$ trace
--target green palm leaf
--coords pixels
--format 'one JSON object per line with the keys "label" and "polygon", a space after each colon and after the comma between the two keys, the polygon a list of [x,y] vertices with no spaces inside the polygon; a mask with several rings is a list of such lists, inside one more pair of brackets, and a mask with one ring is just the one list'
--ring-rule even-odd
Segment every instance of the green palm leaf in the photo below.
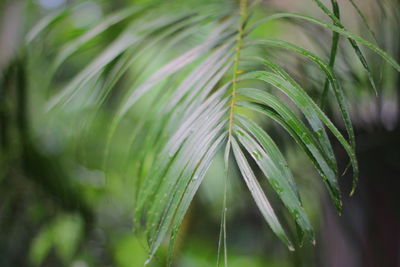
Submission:
{"label": "green palm leaf", "polygon": [[[333,68],[337,52],[339,34],[349,39],[356,54],[363,64],[368,75],[372,78],[368,65],[358,45],[364,45],[379,55],[390,65],[400,72],[400,65],[389,55],[377,46],[346,30],[339,19],[337,2],[333,1],[333,13],[319,1],[315,0],[322,11],[330,17],[333,24],[303,14],[283,13],[274,14],[252,24],[249,7],[254,8],[258,5],[241,0],[239,8],[229,5],[215,5],[183,12],[178,17],[163,13],[163,3],[119,11],[111,15],[92,29],[63,46],[57,55],[53,66],[58,69],[71,55],[79,53],[84,45],[116,25],[123,24],[120,35],[100,53],[61,90],[49,99],[47,107],[51,109],[65,108],[82,96],[79,92],[87,90],[87,95],[97,96],[92,104],[97,110],[103,107],[115,86],[137,61],[141,68],[120,93],[109,130],[108,146],[110,150],[119,127],[128,121],[130,125],[134,125],[130,139],[126,143],[132,153],[132,159],[139,167],[134,175],[137,182],[134,218],[135,230],[146,232],[149,248],[149,262],[166,237],[171,236],[171,249],[177,233],[191,202],[203,180],[215,156],[219,154],[222,147],[226,148],[226,165],[231,149],[244,180],[262,215],[273,231],[290,249],[294,248],[267,198],[250,162],[256,163],[286,208],[300,230],[300,239],[305,235],[311,242],[315,242],[313,228],[304,210],[295,180],[280,149],[261,123],[252,119],[252,113],[260,113],[282,126],[306,154],[320,174],[337,209],[341,212],[341,195],[337,180],[338,170],[332,146],[326,128],[338,140],[348,154],[353,170],[354,178],[353,193],[357,182],[358,165],[355,153],[355,140],[344,91]],[[267,56],[255,56],[252,49],[258,46],[267,46],[271,49],[285,49],[303,56],[315,64],[326,76],[326,81],[321,86],[322,96],[331,87],[347,132],[347,139],[302,85],[282,67]],[[297,45],[285,41],[268,39],[252,39],[252,31],[265,22],[282,18],[292,18],[310,22],[334,32],[329,62],[325,61],[314,53]],[[28,37],[29,43],[47,28],[69,14],[60,13],[41,22]],[[148,97],[150,101],[145,113],[137,114],[134,108]],[[162,64],[155,60],[177,47],[180,51],[165,59]],[[243,61],[252,64],[253,70],[248,72],[242,70]],[[93,82],[102,84],[98,87],[88,86]],[[287,100],[295,104],[292,109]],[[155,71],[148,66],[158,66]],[[145,58],[146,64],[139,62]],[[223,223],[226,218],[223,210]]]}

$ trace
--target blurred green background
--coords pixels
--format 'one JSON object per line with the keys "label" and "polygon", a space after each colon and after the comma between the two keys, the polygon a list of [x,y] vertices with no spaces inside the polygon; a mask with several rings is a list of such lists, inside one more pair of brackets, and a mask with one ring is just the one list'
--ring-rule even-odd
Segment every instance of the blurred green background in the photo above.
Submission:
{"label": "blurred green background", "polygon": [[[77,38],[103,21],[110,13],[146,4],[147,0],[82,1],[56,0],[1,0],[0,5],[0,67],[3,86],[0,90],[1,153],[0,186],[0,266],[110,266],[131,267],[142,266],[147,257],[145,240],[131,228],[136,182],[133,177],[139,168],[130,159],[135,152],[130,150],[128,145],[132,129],[143,109],[152,104],[150,96],[132,111],[131,120],[124,121],[111,145],[107,148],[107,128],[121,88],[134,82],[131,77],[140,75],[142,71],[150,73],[186,48],[185,44],[195,43],[204,37],[200,30],[195,39],[187,40],[154,57],[155,52],[164,49],[161,45],[152,47],[137,59],[126,74],[116,84],[105,109],[99,109],[89,101],[78,101],[66,109],[47,112],[45,106],[47,99],[63,86],[122,31],[125,22],[114,25],[103,34],[84,44],[79,51],[68,58],[56,72],[52,73],[56,51],[66,43]],[[287,137],[277,130],[271,129],[293,169],[305,207],[317,232],[316,247],[306,244],[292,253],[275,237],[263,220],[237,172],[231,177],[228,190],[227,235],[229,267],[279,267],[300,266],[357,267],[400,266],[400,201],[398,192],[400,184],[400,138],[398,98],[400,83],[397,73],[390,70],[372,55],[367,54],[380,89],[379,97],[374,96],[362,67],[348,51],[348,47],[343,43],[337,65],[350,98],[350,107],[356,130],[361,171],[360,184],[355,197],[347,197],[351,179],[347,174],[340,178],[344,194],[344,210],[341,216],[337,215],[316,172]],[[184,222],[177,241],[174,266],[216,266],[221,207],[223,199],[223,155],[218,155],[192,204]],[[342,1],[342,16],[346,25],[366,38],[375,39],[378,44],[400,61],[399,11],[400,1],[357,1],[376,35],[372,37],[349,1]],[[288,40],[295,40],[312,48],[316,42],[315,50],[326,57],[330,46],[330,34],[306,25],[292,25],[288,23],[269,23],[257,30],[255,36],[279,37]],[[253,16],[261,17],[276,10],[304,12],[321,17],[310,1],[271,1],[265,0]],[[36,23],[47,16],[61,11],[66,7],[73,7],[65,20],[44,33],[40,39],[25,45],[26,36]],[[300,77],[305,73],[315,77],[315,70],[283,54],[273,56],[287,59],[287,67]],[[170,12],[178,14],[184,10],[219,1],[171,1]],[[148,266],[165,266],[166,243],[156,258]],[[337,146],[338,163],[344,170],[348,162],[344,152]],[[91,99],[83,90],[77,99]],[[275,206],[280,207],[279,199],[271,199]],[[332,109],[329,114],[334,118],[338,116]],[[277,210],[281,218],[289,215]],[[144,164],[144,171],[151,167]],[[236,0],[229,3],[234,7]]]}

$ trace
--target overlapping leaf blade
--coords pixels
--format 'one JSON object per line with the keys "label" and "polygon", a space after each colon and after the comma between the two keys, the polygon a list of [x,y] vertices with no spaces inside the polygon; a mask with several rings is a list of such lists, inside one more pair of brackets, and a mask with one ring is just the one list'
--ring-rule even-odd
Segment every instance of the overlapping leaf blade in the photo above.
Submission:
{"label": "overlapping leaf blade", "polygon": [[283,229],[277,217],[263,191],[246,159],[237,142],[235,139],[231,139],[232,147],[237,163],[244,179],[256,203],[265,219],[268,223],[275,234],[292,250],[294,249],[291,243]]}
{"label": "overlapping leaf blade", "polygon": [[260,168],[268,180],[274,190],[279,196],[297,223],[310,239],[314,243],[315,239],[312,227],[302,207],[296,191],[294,191],[289,179],[283,175],[276,163],[271,158],[251,136],[244,130],[236,125],[235,132],[240,142],[246,149]]}

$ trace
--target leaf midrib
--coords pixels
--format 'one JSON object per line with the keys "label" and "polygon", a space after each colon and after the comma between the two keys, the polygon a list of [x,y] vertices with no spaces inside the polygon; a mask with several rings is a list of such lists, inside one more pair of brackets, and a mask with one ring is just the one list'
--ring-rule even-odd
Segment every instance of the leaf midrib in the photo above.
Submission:
{"label": "leaf midrib", "polygon": [[243,41],[245,22],[247,18],[247,14],[248,2],[247,0],[240,0],[240,23],[237,38],[236,46],[235,50],[236,50],[234,57],[234,62],[232,78],[232,83],[231,100],[229,106],[230,106],[229,123],[229,131],[228,129],[229,140],[232,136],[234,120],[234,109],[236,102],[237,78],[238,74],[240,73],[239,68],[239,62],[240,58],[241,50],[243,46]]}

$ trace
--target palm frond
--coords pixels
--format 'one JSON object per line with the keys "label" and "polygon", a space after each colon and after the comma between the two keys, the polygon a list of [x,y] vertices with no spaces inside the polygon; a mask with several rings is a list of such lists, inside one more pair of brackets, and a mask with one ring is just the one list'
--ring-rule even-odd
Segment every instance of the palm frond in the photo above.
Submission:
{"label": "palm frond", "polygon": [[[79,52],[83,45],[119,23],[128,21],[117,38],[110,44],[66,85],[48,101],[48,110],[63,108],[82,96],[79,92],[90,89],[89,82],[97,82],[102,85],[87,94],[92,96],[91,104],[98,109],[105,104],[119,80],[136,63],[142,64],[143,54],[150,55],[141,69],[123,90],[109,128],[108,146],[111,146],[119,127],[127,121],[135,126],[127,146],[132,152],[132,157],[139,167],[134,175],[138,182],[134,216],[135,229],[147,233],[150,261],[165,238],[171,235],[171,247],[190,204],[216,155],[225,146],[228,164],[231,149],[244,180],[262,215],[275,233],[292,251],[294,247],[269,202],[250,162],[257,165],[287,209],[300,230],[300,240],[304,236],[314,244],[315,240],[313,229],[302,204],[295,180],[279,147],[259,122],[251,118],[248,114],[259,113],[276,122],[288,133],[305,153],[320,174],[337,209],[341,211],[341,195],[337,179],[339,173],[327,128],[348,153],[354,176],[353,193],[357,183],[358,165],[355,153],[355,140],[344,91],[334,69],[334,65],[340,36],[347,38],[370,78],[371,85],[375,88],[371,72],[359,45],[363,45],[376,53],[395,69],[400,72],[400,65],[388,54],[372,43],[346,30],[339,19],[339,4],[332,0],[333,13],[320,0],[315,0],[319,8],[332,20],[333,24],[307,15],[290,13],[277,13],[252,23],[251,13],[257,5],[241,0],[239,7],[234,6],[212,5],[204,9],[186,11],[177,16],[160,13],[162,6],[154,5],[120,11],[111,15],[92,29],[62,47],[54,62],[54,69],[59,68],[70,56]],[[322,85],[322,98],[326,97],[328,89],[332,88],[347,134],[347,140],[324,111],[292,75],[269,57],[252,54],[252,49],[259,46],[290,51],[304,57],[314,63],[327,79]],[[311,23],[333,32],[332,46],[328,62],[307,49],[286,41],[269,39],[252,39],[252,32],[266,22],[284,18],[295,19]],[[65,17],[62,13],[42,22],[28,37],[29,43],[48,25]],[[155,59],[164,56],[163,50],[174,51],[173,46],[180,51],[171,58],[164,59],[164,64],[155,71],[150,70],[149,65],[161,66]],[[150,100],[147,112],[139,114],[134,112],[135,107],[147,96]],[[254,68],[249,71],[241,69],[244,60]],[[268,93],[260,83],[271,89]],[[295,107],[291,108],[286,101],[291,102]]]}

